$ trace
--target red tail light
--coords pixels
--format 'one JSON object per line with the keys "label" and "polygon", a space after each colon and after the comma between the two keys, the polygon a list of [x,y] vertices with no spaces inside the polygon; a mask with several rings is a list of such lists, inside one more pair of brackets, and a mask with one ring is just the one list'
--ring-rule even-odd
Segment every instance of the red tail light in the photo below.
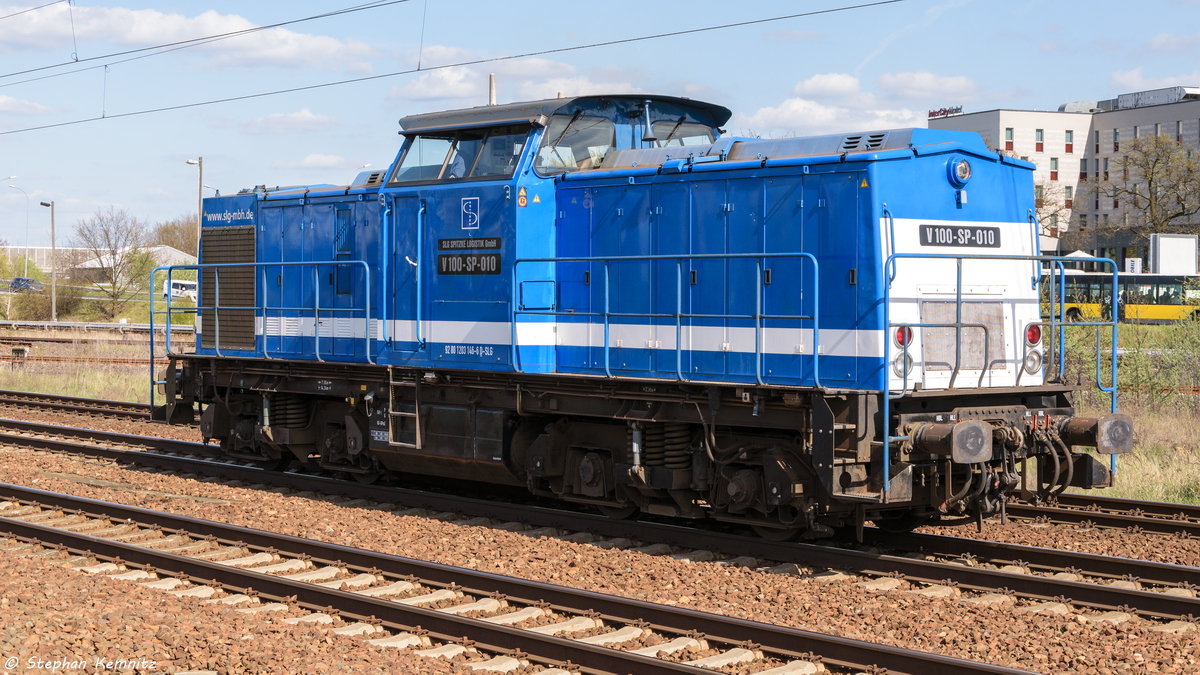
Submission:
{"label": "red tail light", "polygon": [[1028,344],[1033,345],[1040,343],[1042,333],[1040,325],[1034,324],[1027,327],[1025,336]]}
{"label": "red tail light", "polygon": [[895,332],[894,339],[897,345],[903,347],[911,344],[913,336],[913,330],[909,327],[898,327]]}

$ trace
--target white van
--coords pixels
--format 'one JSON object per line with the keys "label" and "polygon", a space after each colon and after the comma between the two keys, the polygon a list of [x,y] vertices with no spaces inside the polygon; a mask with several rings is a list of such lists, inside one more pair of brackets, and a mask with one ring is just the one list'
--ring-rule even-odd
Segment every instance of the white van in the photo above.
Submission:
{"label": "white van", "polygon": [[[192,300],[193,302],[197,301],[198,295],[198,285],[196,281],[180,280],[164,280],[162,287],[162,296],[164,300],[168,299],[168,295],[172,299],[179,299],[184,298]],[[171,285],[168,290],[168,283]]]}

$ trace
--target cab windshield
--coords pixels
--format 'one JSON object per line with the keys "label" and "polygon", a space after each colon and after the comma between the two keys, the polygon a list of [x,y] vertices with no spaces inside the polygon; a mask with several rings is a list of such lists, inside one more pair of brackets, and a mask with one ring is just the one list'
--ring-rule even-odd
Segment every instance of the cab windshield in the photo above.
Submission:
{"label": "cab windshield", "polygon": [[697,123],[685,122],[683,117],[676,121],[659,121],[653,123],[652,128],[656,140],[655,147],[710,145],[715,141],[713,130],[709,126]]}
{"label": "cab windshield", "polygon": [[577,113],[573,115],[554,115],[544,133],[535,163],[535,167],[540,175],[549,175],[573,171],[598,168],[606,155],[615,145],[615,126],[610,119],[588,116]]}
{"label": "cab windshield", "polygon": [[509,125],[490,128],[428,133],[412,136],[402,159],[388,184],[430,181],[450,181],[474,178],[504,178],[512,175],[519,161],[530,127],[526,125]]}

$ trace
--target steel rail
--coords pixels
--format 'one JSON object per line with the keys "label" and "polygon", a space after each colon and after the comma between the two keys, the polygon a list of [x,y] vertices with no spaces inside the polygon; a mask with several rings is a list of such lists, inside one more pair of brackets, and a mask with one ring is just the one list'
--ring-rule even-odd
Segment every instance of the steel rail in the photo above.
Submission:
{"label": "steel rail", "polygon": [[[48,506],[99,515],[254,547],[307,555],[328,565],[337,561],[353,567],[378,569],[471,590],[497,592],[524,603],[547,602],[570,613],[599,612],[600,618],[622,623],[648,622],[652,629],[675,633],[696,629],[712,641],[734,644],[754,642],[772,654],[801,659],[809,653],[819,654],[826,663],[851,668],[876,667],[916,675],[986,674],[1015,675],[1027,671],[735,618],[434,563],[200,519],[1,483],[0,495]],[[705,669],[513,628],[282,578],[28,522],[0,517],[0,528],[24,537],[181,573],[241,589],[252,587],[261,594],[281,598],[294,595],[303,606],[317,610],[331,605],[358,618],[374,617],[410,629],[417,624],[451,640],[467,634],[491,651],[519,649],[544,661],[584,660],[589,670],[612,673],[703,673]]]}
{"label": "steel rail", "polygon": [[1121,580],[1131,574],[1141,581],[1162,586],[1180,586],[1184,584],[1195,584],[1200,578],[1200,570],[1188,566],[1045,548],[936,534],[907,533],[903,534],[889,533],[873,528],[864,529],[864,541],[874,545],[948,556],[974,557],[996,564],[1021,564],[1052,573],[1080,569],[1087,575]]}
{"label": "steel rail", "polygon": [[1171,519],[1185,518],[1200,521],[1200,506],[1193,504],[1186,504],[1137,500],[1087,494],[1064,493],[1057,496],[1054,501],[1058,506],[1085,509],[1093,507],[1104,511],[1122,513],[1133,515],[1137,512],[1144,516]]}
{"label": "steel rail", "polygon": [[122,401],[116,401],[14,391],[0,390],[0,404],[74,412],[110,414],[129,418],[150,420],[149,405]]}
{"label": "steel rail", "polygon": [[[379,501],[509,521],[522,521],[542,526],[641,540],[700,550],[711,550],[812,567],[849,570],[872,576],[904,575],[908,580],[931,584],[954,583],[965,589],[984,592],[1007,588],[1022,596],[1042,600],[1070,597],[1075,604],[1105,610],[1132,606],[1138,614],[1171,619],[1190,614],[1200,615],[1200,599],[1038,576],[802,543],[768,541],[760,538],[661,523],[616,520],[592,514],[386,486],[365,485],[319,476],[265,470],[234,463],[104,447],[74,442],[0,432],[0,441],[224,478]],[[94,440],[133,439],[145,448],[160,443],[165,449],[214,456],[217,448],[194,443],[82,430],[59,430],[82,433]],[[24,428],[47,426],[19,422]],[[10,423],[0,419],[0,431]]]}
{"label": "steel rail", "polygon": [[1036,506],[1021,504],[1007,504],[1006,509],[1009,517],[1031,519],[1041,518],[1049,522],[1061,524],[1082,524],[1089,523],[1098,527],[1122,529],[1133,528],[1137,531],[1159,534],[1173,535],[1177,533],[1184,533],[1189,536],[1200,537],[1200,522],[1185,520],[1174,520],[1158,517],[1149,517],[1124,513],[1114,513],[1046,505]]}

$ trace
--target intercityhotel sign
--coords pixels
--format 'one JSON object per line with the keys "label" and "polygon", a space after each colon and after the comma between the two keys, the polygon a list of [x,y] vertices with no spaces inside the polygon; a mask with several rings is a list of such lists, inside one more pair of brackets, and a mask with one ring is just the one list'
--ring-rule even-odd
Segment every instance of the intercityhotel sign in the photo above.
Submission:
{"label": "intercityhotel sign", "polygon": [[948,107],[935,110],[931,110],[927,113],[929,119],[946,117],[949,116],[962,114],[963,110],[962,106],[956,106],[954,107]]}

